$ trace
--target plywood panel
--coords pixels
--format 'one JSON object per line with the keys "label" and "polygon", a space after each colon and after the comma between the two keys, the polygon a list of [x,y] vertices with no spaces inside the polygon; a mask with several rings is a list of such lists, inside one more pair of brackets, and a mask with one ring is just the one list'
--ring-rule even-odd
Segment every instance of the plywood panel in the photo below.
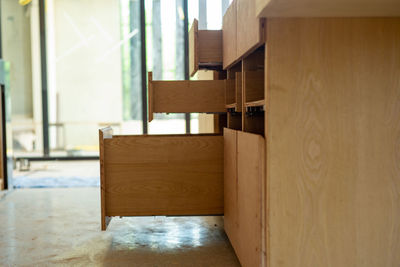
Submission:
{"label": "plywood panel", "polygon": [[262,17],[382,17],[387,16],[389,17],[400,16],[400,2],[397,0],[342,0],[338,1],[326,0],[255,0],[256,4],[256,15]]}
{"label": "plywood panel", "polygon": [[238,131],[226,128],[224,130],[224,228],[232,244],[237,244],[239,240],[238,239],[238,195],[237,162],[237,132]]}
{"label": "plywood panel", "polygon": [[265,204],[264,198],[265,156],[265,141],[263,136],[237,131],[237,169],[238,183],[237,188],[238,200],[237,204],[238,210],[238,240],[237,244],[232,244],[241,264],[246,267],[255,266],[263,266],[265,258],[265,249],[262,242],[264,234],[263,233],[264,229],[265,215],[263,208]]}
{"label": "plywood panel", "polygon": [[264,27],[265,21],[256,17],[255,8],[255,0],[237,0],[237,57],[243,56],[257,47],[265,43],[264,38],[265,31]]}
{"label": "plywood panel", "polygon": [[267,93],[267,169],[269,217],[269,266],[353,266],[357,267],[394,266],[400,265],[400,112],[400,18],[352,19],[339,18],[327,19],[268,19],[268,41],[266,74],[268,78]]}
{"label": "plywood panel", "polygon": [[111,139],[104,139],[105,171],[105,203],[107,216],[163,215],[186,215],[223,214],[223,137],[219,135],[172,135],[159,136],[146,135],[142,136],[115,136]]}
{"label": "plywood panel", "polygon": [[199,59],[198,58],[198,20],[194,18],[191,29],[189,31],[189,72],[192,77],[196,72],[197,72]]}
{"label": "plywood panel", "polygon": [[217,66],[222,64],[222,30],[198,30],[198,43],[199,63],[203,65],[203,67],[208,65],[211,66]]}
{"label": "plywood panel", "polygon": [[222,32],[223,34],[223,68],[225,69],[234,63],[238,59],[237,52],[237,20],[236,16],[237,10],[237,0],[234,0],[228,8],[223,18]]}
{"label": "plywood panel", "polygon": [[208,112],[212,113],[225,112],[225,80],[211,80],[207,81],[203,80],[191,81],[155,81],[151,80],[151,73],[149,73],[149,121],[151,121],[153,113],[183,113],[190,112],[199,113]]}

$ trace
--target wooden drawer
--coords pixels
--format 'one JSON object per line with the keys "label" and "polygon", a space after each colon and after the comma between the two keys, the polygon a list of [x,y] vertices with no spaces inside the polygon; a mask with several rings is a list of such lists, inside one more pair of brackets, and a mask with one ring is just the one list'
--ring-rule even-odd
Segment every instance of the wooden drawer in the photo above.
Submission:
{"label": "wooden drawer", "polygon": [[222,27],[223,37],[223,68],[225,69],[233,64],[237,59],[237,47],[236,49],[237,41],[237,7],[236,9],[237,4],[237,0],[234,0],[228,8],[226,12],[223,17],[223,23]]}
{"label": "wooden drawer", "polygon": [[198,21],[195,19],[189,32],[189,67],[190,75],[192,76],[200,69],[209,69],[214,70],[221,69],[222,65],[222,30],[198,30]]}
{"label": "wooden drawer", "polygon": [[113,136],[110,128],[100,130],[101,197],[102,205],[102,229],[106,228],[106,218],[113,216],[142,216],[165,215],[223,215],[223,136],[213,134],[189,135],[137,135]]}
{"label": "wooden drawer", "polygon": [[256,17],[256,9],[254,0],[236,0],[237,2],[237,57],[241,57],[249,53],[258,47],[265,43],[265,19]]}
{"label": "wooden drawer", "polygon": [[227,234],[242,266],[265,266],[265,233],[265,139],[260,135],[253,134],[224,128],[224,226]]}
{"label": "wooden drawer", "polygon": [[151,72],[148,73],[148,80],[149,95],[148,99],[149,115],[149,121],[152,121],[154,113],[221,113],[225,112],[225,92],[226,80],[196,80],[192,81],[187,80],[177,81],[153,81]]}

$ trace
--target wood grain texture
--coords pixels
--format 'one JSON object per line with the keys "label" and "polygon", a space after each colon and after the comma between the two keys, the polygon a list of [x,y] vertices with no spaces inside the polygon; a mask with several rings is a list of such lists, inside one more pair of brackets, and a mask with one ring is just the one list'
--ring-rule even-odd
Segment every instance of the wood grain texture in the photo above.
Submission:
{"label": "wood grain texture", "polygon": [[233,1],[228,8],[223,17],[222,33],[223,37],[223,68],[225,69],[234,64],[237,59],[238,59],[237,52],[237,0],[233,0]]}
{"label": "wood grain texture", "polygon": [[138,136],[115,136],[111,139],[104,139],[104,148],[105,160],[104,167],[106,179],[105,184],[105,196],[106,216],[194,215],[223,214],[223,137],[218,135],[140,135]]}
{"label": "wood grain texture", "polygon": [[225,80],[208,80],[210,81],[201,80],[187,81],[189,80],[179,81],[155,81],[151,80],[151,75],[149,72],[149,121],[151,121],[153,113],[184,113],[189,112],[199,113],[208,112],[212,113],[225,112]]}
{"label": "wood grain texture", "polygon": [[238,112],[243,112],[243,108],[242,91],[242,72],[236,72],[235,75],[236,75],[235,80],[235,99],[237,104],[236,107],[235,111]]}
{"label": "wood grain texture", "polygon": [[109,222],[106,218],[106,209],[105,200],[106,196],[105,192],[106,188],[105,164],[104,143],[104,139],[107,138],[111,138],[113,133],[112,128],[108,127],[99,130],[99,149],[100,149],[99,153],[100,157],[99,156],[100,170],[100,183],[101,205],[101,231],[105,231]]}
{"label": "wood grain texture", "polygon": [[265,40],[265,30],[264,28],[265,20],[256,17],[255,6],[255,0],[237,0],[237,43],[236,47],[237,49],[236,56],[240,57],[244,56],[259,46],[264,44]]}
{"label": "wood grain texture", "polygon": [[226,128],[224,130],[224,227],[225,231],[229,238],[232,244],[238,244],[239,240],[238,239],[238,192],[237,163],[237,132],[238,131]]}
{"label": "wood grain texture", "polygon": [[314,266],[389,267],[400,266],[400,75],[400,18],[389,18],[283,19],[270,18],[268,22],[268,42],[266,75],[268,79],[266,88],[267,102],[267,157],[268,249],[268,266]]}
{"label": "wood grain texture", "polygon": [[223,59],[222,50],[222,30],[198,30],[198,52],[199,64],[202,64],[202,67],[206,67],[207,65],[214,66],[222,65],[222,57]]}
{"label": "wood grain texture", "polygon": [[189,72],[192,77],[199,69],[207,69],[209,68],[214,69],[218,67],[222,66],[222,30],[198,30],[198,23],[197,19],[194,19],[191,29],[189,31]]}
{"label": "wood grain texture", "polygon": [[400,2],[397,0],[342,0],[338,1],[324,0],[255,0],[256,6],[256,15],[260,17],[386,17],[393,17],[400,16]]}
{"label": "wood grain texture", "polygon": [[[225,201],[225,217],[224,221],[226,232],[242,266],[265,266],[265,248],[262,241],[265,235],[264,233],[265,215],[264,209],[265,201],[265,139],[261,136],[227,129],[224,134],[226,148],[225,153],[226,162],[225,167],[226,174],[225,177],[226,194]],[[236,164],[235,159],[232,155],[236,155]],[[234,140],[236,137],[236,147]]]}
{"label": "wood grain texture", "polygon": [[154,91],[152,81],[153,81],[152,76],[152,72],[148,72],[148,109],[148,120],[150,123],[153,119],[154,115],[153,116],[154,110]]}
{"label": "wood grain texture", "polygon": [[196,19],[195,18],[189,31],[189,72],[192,77],[196,72],[197,72],[199,64],[198,53],[198,20]]}

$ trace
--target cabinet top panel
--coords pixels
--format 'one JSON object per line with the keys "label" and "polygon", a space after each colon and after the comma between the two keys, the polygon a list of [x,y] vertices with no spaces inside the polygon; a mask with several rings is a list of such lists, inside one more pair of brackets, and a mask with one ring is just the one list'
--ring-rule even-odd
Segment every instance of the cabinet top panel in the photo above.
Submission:
{"label": "cabinet top panel", "polygon": [[260,17],[380,17],[384,16],[387,17],[400,16],[400,0],[255,0],[256,4],[256,15]]}

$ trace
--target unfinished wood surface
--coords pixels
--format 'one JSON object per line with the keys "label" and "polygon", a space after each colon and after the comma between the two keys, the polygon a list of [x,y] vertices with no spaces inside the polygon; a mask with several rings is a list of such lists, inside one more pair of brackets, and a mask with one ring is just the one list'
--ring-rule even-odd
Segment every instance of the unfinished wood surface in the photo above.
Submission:
{"label": "unfinished wood surface", "polygon": [[149,73],[149,120],[150,122],[154,113],[204,113],[212,113],[225,112],[225,80],[211,80],[207,81],[203,80],[190,81],[186,80],[180,81],[155,81],[151,80],[151,73]]}
{"label": "unfinished wood surface", "polygon": [[245,103],[247,103],[255,101],[264,100],[264,72],[262,71],[245,71],[243,74],[243,79],[244,77],[243,83],[244,89],[243,91],[244,95]]}
{"label": "unfinished wood surface", "polygon": [[197,71],[198,69],[199,58],[198,60],[198,20],[196,19],[195,18],[189,31],[189,72],[192,77]]}
{"label": "unfinished wood surface", "polygon": [[236,20],[237,10],[237,0],[233,0],[233,1],[228,8],[223,17],[222,33],[223,35],[223,68],[225,69],[232,65],[238,58],[237,55],[237,24]]}
{"label": "unfinished wood surface", "polygon": [[213,67],[222,66],[222,30],[198,30],[198,51],[199,55],[198,55],[200,67],[204,68],[208,66]]}
{"label": "unfinished wood surface", "polygon": [[100,149],[99,153],[100,157],[99,156],[100,170],[100,183],[101,205],[101,230],[105,231],[109,222],[106,217],[106,209],[105,200],[106,196],[105,192],[106,188],[105,187],[106,183],[105,179],[105,165],[104,144],[104,139],[107,138],[112,138],[113,130],[109,127],[105,127],[107,128],[100,129],[99,132],[99,149]]}
{"label": "unfinished wood surface", "polygon": [[231,129],[240,130],[242,130],[242,114],[237,112],[228,112],[227,115],[227,127]]}
{"label": "unfinished wood surface", "polygon": [[244,267],[259,266],[264,266],[265,262],[265,248],[263,244],[265,218],[264,207],[265,203],[264,199],[265,191],[265,141],[263,137],[259,135],[251,134],[237,131],[237,177],[238,181],[237,186],[237,210],[238,208],[237,222],[238,226],[235,233],[238,235],[232,239],[238,242],[231,241],[239,260]]}
{"label": "unfinished wood surface", "polygon": [[256,48],[264,44],[265,42],[265,31],[264,27],[265,23],[265,20],[256,17],[255,6],[255,0],[237,0],[237,57],[241,57],[247,54]]}
{"label": "unfinished wood surface", "polygon": [[199,69],[214,69],[222,66],[222,30],[198,30],[198,23],[197,19],[194,19],[192,26],[189,32],[189,70],[192,77]]}
{"label": "unfinished wood surface", "polygon": [[104,139],[105,198],[106,216],[175,215],[198,215],[223,214],[223,136],[219,135],[140,135],[138,136],[114,136],[110,139]]}
{"label": "unfinished wood surface", "polygon": [[236,84],[236,80],[234,79],[227,79],[226,82],[225,100],[226,105],[236,104],[235,89]]}
{"label": "unfinished wood surface", "polygon": [[224,130],[224,228],[232,244],[238,244],[239,240],[238,239],[237,231],[238,227],[238,192],[237,163],[237,132],[238,131],[226,128]]}
{"label": "unfinished wood surface", "polygon": [[269,234],[269,266],[292,267],[318,266],[385,267],[400,266],[400,56],[400,18],[326,19],[268,19],[267,79],[268,113],[266,117],[267,129],[267,174]]}
{"label": "unfinished wood surface", "polygon": [[386,17],[396,17],[400,16],[400,2],[397,0],[342,0],[338,1],[324,0],[255,0],[256,6],[256,15],[260,17]]}
{"label": "unfinished wood surface", "polygon": [[242,87],[242,72],[236,72],[235,75],[236,75],[235,80],[235,99],[237,104],[236,107],[235,111],[238,112],[243,112]]}

